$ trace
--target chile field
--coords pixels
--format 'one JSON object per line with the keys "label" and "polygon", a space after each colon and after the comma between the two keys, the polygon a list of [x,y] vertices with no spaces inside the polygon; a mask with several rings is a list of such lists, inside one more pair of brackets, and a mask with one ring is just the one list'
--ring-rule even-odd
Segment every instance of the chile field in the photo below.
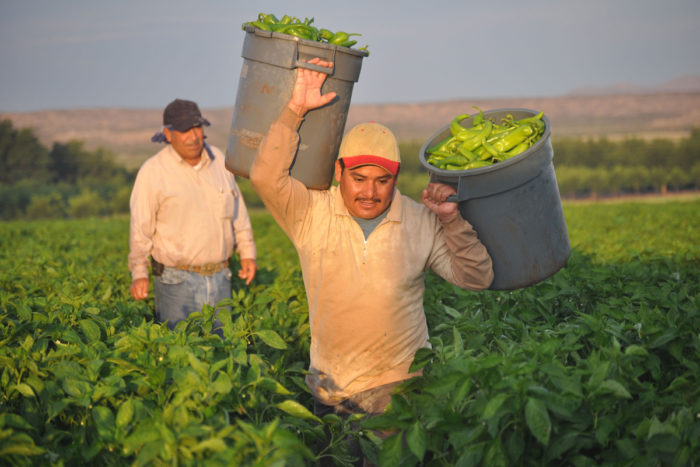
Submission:
{"label": "chile field", "polygon": [[[603,203],[563,203],[573,253],[566,267],[547,280],[522,290],[473,292],[458,289],[430,274],[426,278],[425,305],[433,347],[418,352],[413,368],[423,368],[423,376],[402,384],[385,414],[371,419],[343,420],[331,414],[319,420],[311,413],[312,399],[303,382],[308,360],[309,332],[304,289],[295,250],[265,212],[251,214],[259,253],[259,274],[249,288],[235,278],[233,297],[221,303],[225,340],[208,333],[213,309],[208,306],[173,331],[153,322],[153,298],[137,303],[128,296],[128,218],[0,223],[0,465],[313,465],[325,460],[347,466],[346,436],[357,437],[365,455],[377,465],[486,466],[543,465],[700,466],[700,200],[690,201]],[[381,440],[375,430],[389,431],[391,435]]]}

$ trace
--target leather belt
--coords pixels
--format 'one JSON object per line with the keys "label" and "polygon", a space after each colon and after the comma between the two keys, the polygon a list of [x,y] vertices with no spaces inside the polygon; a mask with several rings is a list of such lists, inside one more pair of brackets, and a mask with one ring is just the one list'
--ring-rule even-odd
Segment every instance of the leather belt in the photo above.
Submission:
{"label": "leather belt", "polygon": [[226,268],[229,267],[230,258],[218,263],[213,263],[197,266],[175,266],[176,269],[185,270],[185,271],[194,272],[204,276],[213,275]]}

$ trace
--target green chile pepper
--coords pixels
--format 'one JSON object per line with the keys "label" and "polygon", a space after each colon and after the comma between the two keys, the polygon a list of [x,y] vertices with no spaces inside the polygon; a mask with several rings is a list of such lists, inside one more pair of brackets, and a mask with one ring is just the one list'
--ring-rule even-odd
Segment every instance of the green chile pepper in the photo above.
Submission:
{"label": "green chile pepper", "polygon": [[506,153],[506,158],[510,158],[523,152],[530,148],[530,143],[529,139],[522,142],[508,151]]}
{"label": "green chile pepper", "polygon": [[464,141],[478,135],[484,129],[484,123],[471,128],[466,128],[462,130],[453,137],[456,140],[460,141]]}
{"label": "green chile pepper", "polygon": [[498,152],[505,152],[513,148],[525,140],[535,132],[530,125],[526,124],[524,125],[520,125],[516,128],[508,132],[500,134],[496,139],[488,140],[487,143],[491,144]]}
{"label": "green chile pepper", "polygon": [[[267,14],[262,12],[258,14],[256,21],[247,22],[242,24],[242,29],[251,26],[261,30],[277,32],[294,36],[300,38],[320,42],[324,42],[335,45],[348,48],[353,47],[358,41],[349,36],[359,36],[362,34],[339,31],[335,33],[327,29],[319,29],[313,26],[314,18],[305,17],[302,22],[299,18],[286,15],[279,19],[273,14]],[[367,45],[358,49],[369,54]]]}
{"label": "green chile pepper", "polygon": [[463,170],[464,170],[492,165],[489,161],[478,160],[469,163],[464,166]]}
{"label": "green chile pepper", "polygon": [[475,106],[471,106],[474,108],[478,110],[480,114],[475,115],[473,119],[473,126],[479,125],[485,121],[485,118],[482,110]]}
{"label": "green chile pepper", "polygon": [[274,24],[279,23],[279,21],[274,14],[268,14],[260,13],[258,16],[258,20],[265,23],[270,24]]}
{"label": "green chile pepper", "polygon": [[541,112],[534,116],[522,119],[516,122],[521,124],[524,123],[528,123],[536,121],[541,121],[541,119],[543,115],[543,111],[541,111]]}
{"label": "green chile pepper", "polygon": [[271,28],[271,24],[262,22],[260,21],[254,21],[252,22],[248,22],[243,24],[243,28],[244,30],[246,26],[252,26],[261,30],[269,31],[273,30]]}
{"label": "green chile pepper", "polygon": [[348,41],[350,36],[359,36],[362,34],[352,33],[348,33],[341,31],[337,31],[334,35],[329,41],[330,44],[339,45],[343,46],[341,45],[345,42]]}
{"label": "green chile pepper", "polygon": [[453,137],[455,136],[464,130],[469,130],[463,126],[459,123],[463,120],[470,117],[469,113],[456,116],[451,122],[450,125],[450,131]]}
{"label": "green chile pepper", "polygon": [[425,151],[429,154],[433,154],[437,151],[442,151],[446,149],[447,145],[452,139],[451,137],[448,137],[429,148]]}
{"label": "green chile pepper", "polygon": [[454,155],[449,157],[448,157],[439,161],[439,168],[443,168],[448,165],[460,166],[468,163],[469,162],[464,156],[460,155]]}
{"label": "green chile pepper", "polygon": [[461,153],[464,151],[472,152],[481,145],[484,140],[489,136],[493,127],[493,124],[490,120],[485,122],[483,127],[478,134],[466,140],[458,147],[458,151]]}
{"label": "green chile pepper", "polygon": [[[498,159],[503,157],[502,153],[499,151],[485,140],[482,140],[482,145],[489,155],[494,158]],[[484,160],[488,159],[488,157],[484,158],[484,156],[482,156],[482,160]]]}
{"label": "green chile pepper", "polygon": [[485,117],[482,110],[474,106],[480,113],[473,116],[471,128],[463,127],[460,122],[470,116],[466,114],[458,115],[450,123],[449,128],[451,136],[444,139],[426,150],[427,162],[442,169],[451,170],[464,170],[491,165],[505,160],[523,152],[530,148],[544,132],[545,124],[542,120],[543,112],[531,117],[516,120],[510,114],[502,119],[502,124],[497,124]]}
{"label": "green chile pepper", "polygon": [[453,165],[451,164],[444,167],[447,170],[466,170],[481,167],[492,165],[491,161],[483,161],[479,160],[477,161],[473,161],[465,164],[459,165]]}

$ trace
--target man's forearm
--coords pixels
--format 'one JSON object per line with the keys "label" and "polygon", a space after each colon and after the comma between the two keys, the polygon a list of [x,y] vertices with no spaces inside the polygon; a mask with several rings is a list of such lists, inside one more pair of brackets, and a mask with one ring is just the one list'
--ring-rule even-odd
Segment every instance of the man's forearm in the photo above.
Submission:
{"label": "man's forearm", "polygon": [[445,242],[452,253],[452,269],[457,285],[463,288],[474,290],[480,290],[488,288],[493,280],[492,260],[486,248],[478,238],[477,232],[473,228],[461,215],[442,225],[445,236]]}

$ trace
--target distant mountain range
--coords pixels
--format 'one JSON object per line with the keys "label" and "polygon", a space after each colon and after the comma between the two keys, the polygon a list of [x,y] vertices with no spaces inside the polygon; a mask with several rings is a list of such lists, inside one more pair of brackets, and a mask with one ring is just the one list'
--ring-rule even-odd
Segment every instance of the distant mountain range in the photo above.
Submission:
{"label": "distant mountain range", "polygon": [[[511,108],[524,108],[544,111],[552,124],[552,138],[566,137],[585,138],[605,137],[610,139],[632,137],[673,139],[687,136],[693,128],[700,128],[700,76],[687,76],[650,89],[630,84],[622,84],[601,88],[582,88],[564,96],[531,98],[468,99],[398,104],[365,104],[351,105],[346,124],[346,130],[362,121],[378,121],[390,127],[400,140],[423,142],[444,127],[456,115],[476,112],[474,105],[484,110]],[[50,147],[54,142],[83,141],[87,150],[102,147],[115,153],[119,161],[130,167],[136,167],[158,150],[158,146],[150,141],[150,137],[159,129],[162,116],[162,109],[108,109],[59,110],[21,113],[0,113],[0,120],[11,119],[15,128],[31,128],[44,144]],[[225,150],[234,108],[201,109],[213,125],[207,129],[208,141]]]}
{"label": "distant mountain range", "polygon": [[659,85],[649,86],[643,86],[633,83],[619,83],[609,86],[602,86],[600,87],[592,86],[575,89],[568,94],[578,96],[595,96],[619,94],[663,93],[674,93],[679,92],[683,93],[696,92],[700,92],[700,75],[688,75],[680,77]]}

